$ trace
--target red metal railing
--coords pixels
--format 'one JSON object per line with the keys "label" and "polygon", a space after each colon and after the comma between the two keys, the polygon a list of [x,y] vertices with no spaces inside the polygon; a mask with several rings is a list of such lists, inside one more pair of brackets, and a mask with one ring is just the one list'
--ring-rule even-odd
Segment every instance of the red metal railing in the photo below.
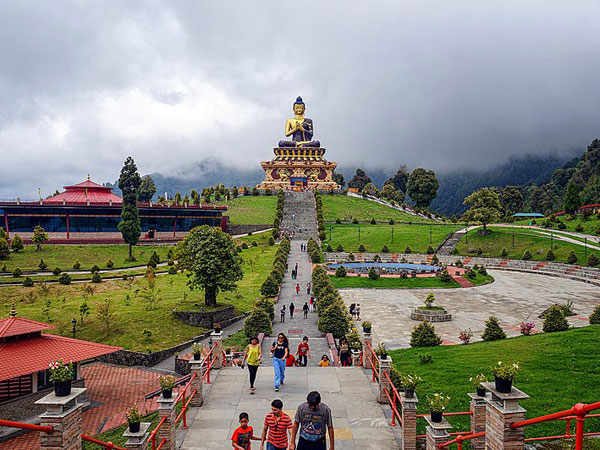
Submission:
{"label": "red metal railing", "polygon": [[156,436],[159,430],[165,422],[167,417],[163,417],[159,422],[157,426],[151,433],[149,438],[152,443],[152,449],[155,450],[160,450],[165,442],[166,442],[166,438],[163,438],[160,442],[157,448],[156,443]]}
{"label": "red metal railing", "polygon": [[384,391],[390,403],[392,411],[392,418],[391,425],[394,426],[396,425],[396,417],[399,424],[402,425],[402,416],[398,409],[397,405],[399,400],[401,405],[401,398],[396,387],[394,385],[389,376],[387,372],[383,374],[388,381],[392,391],[392,395],[391,397],[388,388],[384,388]]}
{"label": "red metal railing", "polygon": [[206,356],[205,358],[206,364],[206,371],[203,377],[203,380],[205,380],[207,384],[211,384],[210,379],[210,373],[213,365],[219,356],[217,355],[213,355],[215,349],[217,344],[215,342],[211,348],[209,352]]}
{"label": "red metal railing", "polygon": [[[485,432],[481,432],[477,433],[464,435],[460,435],[456,438],[450,441],[444,442],[446,443],[439,444],[439,448],[442,449],[455,443],[457,443],[458,447],[458,450],[462,450],[462,442],[476,438],[485,436]],[[472,432],[467,432],[470,433]]]}
{"label": "red metal railing", "polygon": [[107,450],[127,450],[123,448],[116,446],[111,442],[104,442],[87,435],[82,435],[81,434],[82,440],[94,443],[103,447]]}
{"label": "red metal railing", "polygon": [[189,404],[194,396],[195,396],[198,390],[194,390],[191,394],[188,401],[186,403],[186,392],[190,389],[192,381],[196,378],[197,374],[195,372],[190,378],[189,382],[186,385],[179,393],[175,401],[176,404],[181,398],[182,404],[182,409],[179,415],[175,418],[175,423],[178,423],[182,418],[183,420],[182,429],[188,429],[187,422],[187,411]]}
{"label": "red metal railing", "polygon": [[371,344],[367,341],[366,344],[369,349],[369,351],[367,357],[369,360],[371,364],[372,374],[372,378],[371,382],[374,382],[379,379],[379,375],[377,371],[377,370],[379,366],[379,359],[375,352],[374,351]]}

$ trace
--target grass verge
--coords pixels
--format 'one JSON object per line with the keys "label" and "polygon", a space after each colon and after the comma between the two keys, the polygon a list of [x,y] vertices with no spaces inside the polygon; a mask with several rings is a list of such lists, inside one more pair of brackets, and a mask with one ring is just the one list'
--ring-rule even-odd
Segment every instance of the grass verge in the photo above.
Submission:
{"label": "grass verge", "polygon": [[396,222],[403,222],[422,223],[431,222],[431,220],[397,210],[388,206],[364,199],[342,195],[322,195],[323,205],[324,220],[328,222],[333,222],[338,218],[345,222],[351,222],[354,217],[360,222],[364,222],[372,220],[388,222],[391,218]]}

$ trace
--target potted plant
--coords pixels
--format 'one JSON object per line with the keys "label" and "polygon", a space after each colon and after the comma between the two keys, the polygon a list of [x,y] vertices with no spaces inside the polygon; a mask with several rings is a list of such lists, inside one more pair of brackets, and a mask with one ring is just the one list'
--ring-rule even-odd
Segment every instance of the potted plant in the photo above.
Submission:
{"label": "potted plant", "polygon": [[126,411],[126,420],[128,424],[129,432],[136,433],[140,431],[141,416],[135,404],[132,408]]}
{"label": "potted plant", "polygon": [[387,348],[384,342],[380,342],[377,347],[377,350],[374,352],[383,360],[387,360],[388,356],[387,352]]}
{"label": "potted plant", "polygon": [[222,329],[222,325],[221,322],[216,322],[212,324],[214,325],[213,326],[214,330],[216,333],[220,333]]}
{"label": "potted plant", "polygon": [[364,321],[366,322],[362,322],[362,326],[364,334],[365,333],[371,333],[372,325],[373,324],[369,321]]}
{"label": "potted plant", "polygon": [[201,359],[202,349],[202,345],[198,343],[194,343],[192,346],[193,359],[195,360],[199,360]]}
{"label": "potted plant", "polygon": [[427,398],[430,410],[431,416],[431,421],[438,423],[442,422],[443,412],[447,407],[449,405],[450,397],[442,395],[441,393],[434,393],[432,397]]}
{"label": "potted plant", "polygon": [[62,397],[70,395],[71,391],[72,382],[74,374],[74,367],[72,362],[66,364],[62,358],[49,364],[50,379],[54,384],[54,392],[57,397]]}
{"label": "potted plant", "polygon": [[423,380],[416,375],[406,375],[401,377],[402,385],[404,389],[405,397],[408,398],[413,398],[415,392],[416,386]]}
{"label": "potted plant", "polygon": [[492,372],[495,378],[495,387],[498,392],[503,393],[510,393],[512,389],[512,384],[513,380],[517,373],[519,369],[518,363],[506,364],[501,361],[499,361],[497,365],[492,368]]}
{"label": "potted plant", "polygon": [[163,398],[167,399],[171,398],[172,394],[172,390],[174,386],[175,380],[176,379],[172,376],[159,376],[159,381],[161,386]]}
{"label": "potted plant", "polygon": [[486,390],[482,385],[482,383],[487,382],[487,377],[483,374],[479,374],[474,377],[470,377],[470,379],[469,380],[476,390],[478,396],[483,397],[487,396],[486,395]]}

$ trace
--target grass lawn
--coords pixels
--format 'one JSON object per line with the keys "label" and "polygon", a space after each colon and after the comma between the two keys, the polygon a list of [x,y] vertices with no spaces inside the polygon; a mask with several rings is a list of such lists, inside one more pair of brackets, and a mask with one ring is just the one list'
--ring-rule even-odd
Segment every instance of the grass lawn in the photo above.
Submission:
{"label": "grass lawn", "polygon": [[[104,280],[116,278],[120,278],[124,275],[132,276],[137,275],[145,275],[147,268],[136,270],[121,271],[113,272],[99,272]],[[57,282],[61,275],[56,276],[54,275],[42,275],[40,276],[31,276],[34,283],[38,283],[52,281]],[[20,277],[0,277],[0,285],[10,282],[17,282],[22,283],[27,275],[24,275]],[[72,281],[83,280],[89,280],[91,283],[92,273],[87,273],[85,274],[72,274],[71,277]],[[161,266],[154,270],[156,274],[168,272],[168,266]]]}
{"label": "grass lawn", "polygon": [[476,276],[475,278],[471,278],[467,276],[464,276],[465,280],[466,279],[474,285],[477,286],[488,284],[494,281],[494,278],[490,275],[482,275],[477,272],[476,271]]}
{"label": "grass lawn", "polygon": [[[583,220],[582,216],[578,215],[574,220],[568,220],[563,216],[557,218],[568,227],[564,230],[559,230],[557,226],[558,222],[555,222],[553,228],[540,228],[541,230],[568,231],[574,231],[578,224],[581,223],[583,230],[581,233],[596,235],[596,231],[600,225],[600,218],[598,215],[594,215],[588,218],[588,220]],[[514,225],[530,225],[531,220],[522,220],[513,222]],[[536,219],[536,225],[540,226],[544,219]]]}
{"label": "grass lawn", "polygon": [[[108,281],[98,284],[47,285],[30,288],[19,286],[1,287],[0,292],[2,296],[2,316],[7,317],[12,301],[16,300],[16,308],[19,316],[56,325],[50,332],[71,337],[71,318],[78,318],[77,338],[119,346],[130,350],[147,351],[160,350],[188,340],[205,330],[187,325],[176,320],[170,312],[174,309],[197,309],[204,304],[203,291],[189,291],[186,274],[181,274],[157,276],[155,289],[158,300],[154,309],[147,310],[148,301],[142,294],[147,285],[147,280],[143,278],[130,283],[123,280]],[[244,260],[244,279],[238,283],[237,291],[219,293],[218,299],[219,303],[233,303],[238,311],[249,311],[259,294],[260,287],[271,268],[276,246],[261,246],[244,250],[241,254]],[[99,315],[99,308],[106,298],[110,298],[112,315],[108,332]],[[84,326],[80,325],[79,307],[84,301],[88,304],[90,315],[84,319]],[[86,285],[94,288],[94,293],[85,293]],[[143,334],[144,329],[152,332],[149,338]],[[50,302],[48,312],[44,311],[47,301]]]}
{"label": "grass lawn", "polygon": [[[427,248],[430,244],[430,229],[431,231],[431,244],[434,249],[449,235],[462,227],[455,225],[394,225],[380,224],[376,225],[360,224],[360,243],[359,239],[359,225],[349,224],[329,224],[325,225],[326,240],[322,242],[325,250],[329,243],[335,252],[339,243],[343,246],[345,251],[357,253],[360,244],[364,245],[367,252],[381,252],[383,245],[387,245],[390,252],[403,252],[408,245],[414,253],[425,253]],[[392,240],[392,229],[393,231],[393,243]]]}
{"label": "grass lawn", "polygon": [[127,261],[128,255],[128,245],[43,245],[41,251],[36,251],[36,245],[27,245],[23,251],[18,253],[12,252],[9,259],[0,261],[0,266],[6,263],[7,271],[11,272],[18,267],[24,270],[40,270],[38,266],[42,258],[48,266],[47,271],[58,267],[64,270],[72,270],[73,265],[77,260],[81,265],[81,270],[89,270],[94,264],[102,269],[106,269],[106,263],[110,258],[114,264],[114,268],[128,267],[146,264],[155,250],[160,257],[161,261],[166,261],[168,250],[174,247],[169,245],[151,246],[133,246],[133,254],[137,261]]}
{"label": "grass lawn", "polygon": [[338,218],[345,222],[351,222],[353,218],[357,218],[361,222],[367,222],[374,218],[377,221],[383,221],[388,222],[391,218],[396,222],[403,222],[422,223],[431,222],[431,220],[397,210],[365,199],[340,195],[332,195],[322,194],[324,220],[327,222],[333,222]]}
{"label": "grass lawn", "polygon": [[[518,362],[521,368],[515,380],[515,386],[532,397],[520,403],[527,411],[527,419],[567,409],[580,402],[587,403],[597,402],[600,398],[600,353],[596,350],[600,337],[600,326],[589,326],[562,332],[525,336],[490,342],[481,342],[468,345],[441,346],[430,348],[415,348],[399,350],[390,352],[397,370],[405,374],[416,374],[425,380],[416,388],[419,401],[419,413],[428,413],[426,397],[438,391],[451,397],[448,412],[469,411],[469,399],[465,393],[474,391],[469,382],[469,377],[482,373],[488,374],[491,380],[490,368],[499,361],[509,363]],[[526,437],[563,434],[566,426],[564,420],[526,427]],[[454,427],[453,432],[468,430],[469,417],[449,417]],[[600,419],[590,419],[585,422],[585,432],[600,431]],[[422,365],[418,359],[418,354],[431,354],[434,361],[430,364]],[[424,419],[418,419],[419,434],[424,433]]]}
{"label": "grass lawn", "polygon": [[272,231],[262,232],[254,233],[250,235],[243,236],[235,239],[236,244],[240,245],[245,242],[246,244],[250,245],[254,242],[260,245],[267,245],[270,237],[272,236]]}
{"label": "grass lawn", "polygon": [[271,196],[247,196],[239,197],[223,204],[229,208],[225,214],[229,216],[229,219],[232,224],[272,224],[275,217],[276,206],[277,202],[277,195]]}
{"label": "grass lawn", "polygon": [[[503,249],[506,249],[509,259],[521,259],[526,250],[529,250],[532,255],[532,260],[545,260],[548,251],[553,243],[553,252],[556,257],[555,262],[561,262],[565,263],[570,252],[574,251],[578,258],[578,264],[586,264],[587,260],[584,247],[579,245],[554,239],[552,242],[550,238],[539,236],[527,235],[528,230],[519,229],[515,229],[515,246],[512,248],[512,231],[509,231],[505,228],[499,228],[489,227],[493,232],[484,236],[478,235],[476,231],[468,232],[468,245],[463,237],[456,247],[460,255],[477,255],[468,253],[468,248],[481,248],[483,252],[482,257],[501,257]],[[593,252],[600,256],[600,252],[587,249],[588,256]]]}

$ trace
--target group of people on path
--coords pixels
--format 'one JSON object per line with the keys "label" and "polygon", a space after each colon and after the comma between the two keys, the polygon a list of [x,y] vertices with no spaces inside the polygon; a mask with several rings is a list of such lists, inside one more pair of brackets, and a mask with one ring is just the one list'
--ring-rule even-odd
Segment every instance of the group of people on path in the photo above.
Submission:
{"label": "group of people on path", "polygon": [[231,439],[234,450],[251,450],[251,440],[260,440],[260,450],[267,450],[326,450],[327,437],[329,437],[329,449],[334,450],[335,438],[331,409],[324,403],[322,403],[320,393],[312,390],[307,396],[306,401],[298,406],[293,421],[283,410],[283,403],[280,399],[276,399],[271,402],[271,412],[265,416],[261,437],[254,436],[254,430],[249,424],[249,415],[245,412],[240,413],[239,418],[240,427],[235,430]]}
{"label": "group of people on path", "polygon": [[353,320],[361,321],[360,314],[360,304],[358,304],[352,303],[349,307],[349,312],[351,315]]}

